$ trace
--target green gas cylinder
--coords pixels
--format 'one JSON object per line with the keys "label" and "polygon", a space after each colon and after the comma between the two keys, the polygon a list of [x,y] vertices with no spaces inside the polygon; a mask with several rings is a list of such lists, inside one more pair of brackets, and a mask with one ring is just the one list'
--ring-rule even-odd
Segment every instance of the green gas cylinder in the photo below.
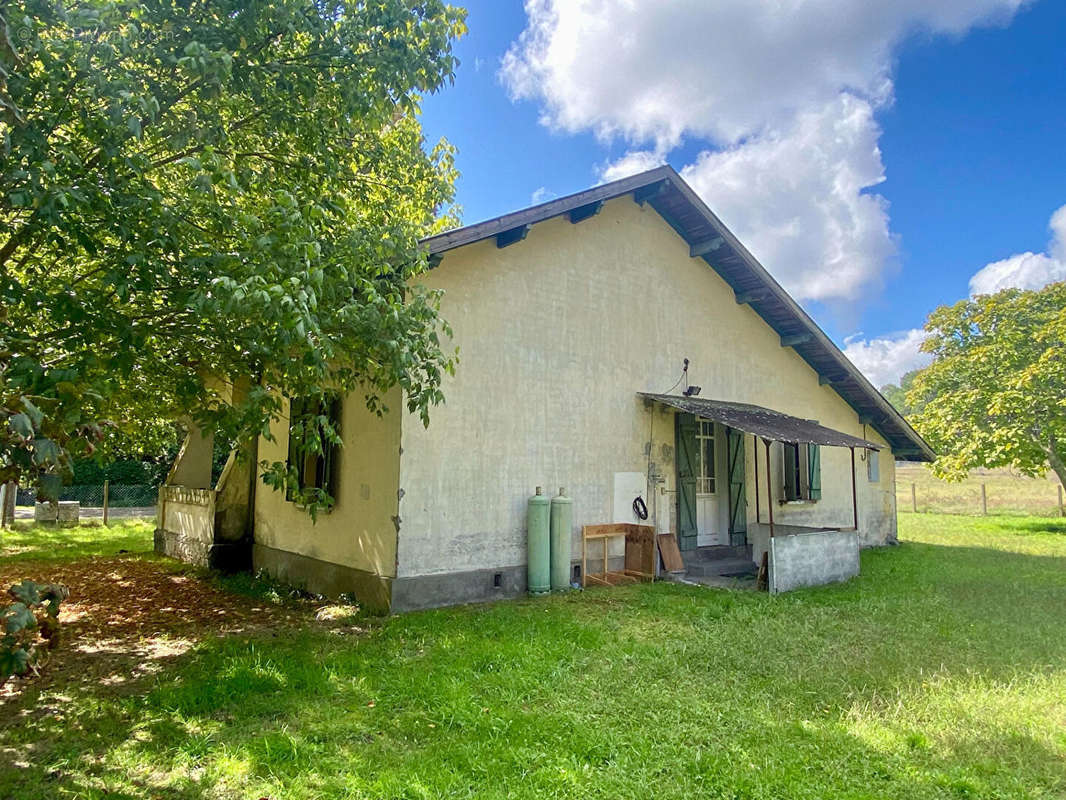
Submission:
{"label": "green gas cylinder", "polygon": [[550,584],[553,591],[570,589],[572,527],[572,499],[565,495],[565,489],[561,487],[558,496],[552,498],[550,513]]}
{"label": "green gas cylinder", "polygon": [[551,587],[550,576],[549,509],[550,500],[542,494],[542,488],[537,486],[535,495],[529,498],[527,509],[527,587],[529,592],[535,595],[548,593]]}

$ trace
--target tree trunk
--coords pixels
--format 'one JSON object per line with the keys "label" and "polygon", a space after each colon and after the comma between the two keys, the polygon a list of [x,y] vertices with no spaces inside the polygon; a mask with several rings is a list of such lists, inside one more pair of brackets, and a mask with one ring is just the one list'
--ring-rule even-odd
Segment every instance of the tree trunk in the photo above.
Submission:
{"label": "tree trunk", "polygon": [[1056,440],[1052,437],[1048,450],[1049,462],[1052,469],[1058,477],[1061,485],[1066,489],[1066,455],[1061,450],[1061,448]]}
{"label": "tree trunk", "polygon": [[10,527],[13,523],[15,515],[16,501],[16,496],[19,485],[17,481],[8,481],[6,488],[7,490],[5,494],[3,508],[0,508],[0,524],[4,527]]}

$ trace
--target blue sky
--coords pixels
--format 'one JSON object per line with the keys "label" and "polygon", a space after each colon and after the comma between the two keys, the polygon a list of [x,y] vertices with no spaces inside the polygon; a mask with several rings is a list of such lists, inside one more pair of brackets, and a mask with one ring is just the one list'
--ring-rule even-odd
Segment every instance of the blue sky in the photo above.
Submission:
{"label": "blue sky", "polygon": [[642,4],[573,0],[534,0],[525,8],[518,2],[467,2],[469,33],[456,46],[461,63],[454,86],[426,99],[423,122],[428,140],[445,137],[459,148],[457,198],[467,224],[666,161],[679,171],[877,384],[919,363],[920,326],[934,306],[1009,285],[1031,287],[1066,277],[1066,211],[1052,234],[1051,215],[1066,204],[1066,4],[1057,0],[901,0],[874,12],[864,0],[803,0],[790,15],[772,11],[777,4],[755,0],[687,0]]}

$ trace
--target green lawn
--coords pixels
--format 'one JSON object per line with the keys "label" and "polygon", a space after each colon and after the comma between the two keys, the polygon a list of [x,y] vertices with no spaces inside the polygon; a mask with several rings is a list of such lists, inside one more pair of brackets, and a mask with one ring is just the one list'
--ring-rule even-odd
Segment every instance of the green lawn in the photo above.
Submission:
{"label": "green lawn", "polygon": [[909,514],[901,519],[902,547],[863,552],[862,576],[846,584],[778,596],[659,584],[405,615],[343,635],[306,619],[291,628],[209,639],[133,686],[44,691],[17,720],[0,721],[0,798],[128,797],[339,798],[535,797],[568,798],[1062,798],[1066,791],[1066,522],[1043,518],[968,518]]}
{"label": "green lawn", "polygon": [[123,553],[146,553],[152,551],[154,522],[144,520],[129,519],[113,522],[105,529],[101,523],[85,523],[73,528],[34,525],[26,522],[17,522],[11,530],[0,530],[0,558],[5,564],[16,561],[61,560],[75,560],[92,556],[111,556]]}

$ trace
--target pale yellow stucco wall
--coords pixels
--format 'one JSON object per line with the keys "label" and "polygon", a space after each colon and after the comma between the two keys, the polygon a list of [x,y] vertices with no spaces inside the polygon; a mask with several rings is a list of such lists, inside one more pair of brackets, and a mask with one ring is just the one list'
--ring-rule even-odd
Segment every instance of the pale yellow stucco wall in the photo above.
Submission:
{"label": "pale yellow stucco wall", "polygon": [[[257,544],[283,551],[388,577],[395,577],[397,492],[399,487],[400,415],[394,410],[381,418],[366,408],[363,394],[356,392],[345,397],[341,418],[342,446],[337,453],[337,504],[330,512],[320,514],[313,525],[309,516],[281,493],[261,483],[256,490],[255,539]],[[259,459],[271,462],[286,460],[288,447],[288,405],[285,401],[282,420],[271,427],[275,441],[260,438]],[[399,391],[394,391],[385,400],[392,410],[400,405]]]}
{"label": "pale yellow stucco wall", "polygon": [[[687,245],[653,209],[623,197],[607,203],[600,214],[575,226],[563,217],[534,225],[525,241],[500,250],[492,239],[447,252],[440,266],[424,277],[425,285],[445,290],[442,311],[454,330],[462,359],[455,376],[444,381],[446,405],[434,410],[428,430],[412,415],[403,420],[398,575],[411,576],[524,564],[526,499],[539,484],[554,493],[562,485],[574,499],[574,554],[578,555],[579,526],[610,521],[614,472],[648,472],[648,435],[654,438],[651,459],[666,476],[665,489],[674,489],[673,426],[671,414],[650,414],[636,392],[666,392],[678,378],[683,357],[691,358],[690,381],[703,387],[702,397],[757,404],[807,418],[852,434],[864,433],[856,414],[793,350],[780,347],[779,336],[748,306],[737,305],[730,287],[701,259],[690,258]],[[808,506],[774,506],[776,521],[806,525],[851,525],[850,452],[823,448],[823,500]],[[860,527],[866,543],[880,542],[895,531],[894,462],[887,452],[882,458],[880,483],[868,484],[864,464],[858,468]],[[755,521],[751,444],[748,436],[749,524]],[[672,495],[656,496],[661,511],[673,502]],[[881,440],[869,427],[868,439]]]}

